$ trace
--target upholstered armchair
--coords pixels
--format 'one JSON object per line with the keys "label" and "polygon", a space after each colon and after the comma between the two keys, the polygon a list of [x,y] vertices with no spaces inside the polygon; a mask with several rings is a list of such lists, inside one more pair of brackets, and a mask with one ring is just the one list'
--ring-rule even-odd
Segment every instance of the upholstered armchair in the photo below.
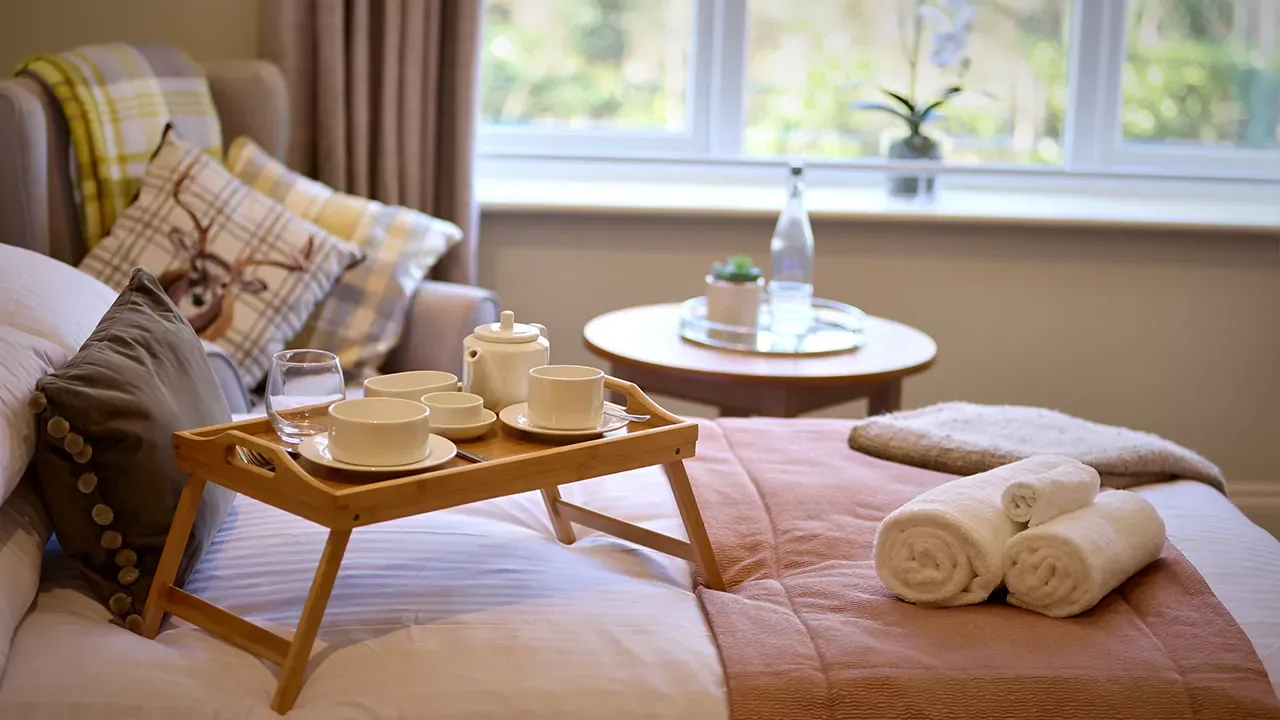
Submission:
{"label": "upholstered armchair", "polygon": [[[61,111],[40,85],[31,78],[0,79],[0,242],[25,247],[76,265],[85,253],[72,194],[69,134]],[[389,372],[413,369],[441,369],[461,374],[461,341],[476,325],[496,321],[500,302],[495,294],[481,288],[427,280],[418,288],[407,317],[404,335],[382,369]],[[276,66],[261,60],[226,60],[205,64],[226,143],[244,133],[276,157],[282,157],[289,140],[289,107],[284,78]],[[224,387],[233,412],[249,411],[248,394],[240,383],[233,363],[214,346],[208,345],[211,363]]]}

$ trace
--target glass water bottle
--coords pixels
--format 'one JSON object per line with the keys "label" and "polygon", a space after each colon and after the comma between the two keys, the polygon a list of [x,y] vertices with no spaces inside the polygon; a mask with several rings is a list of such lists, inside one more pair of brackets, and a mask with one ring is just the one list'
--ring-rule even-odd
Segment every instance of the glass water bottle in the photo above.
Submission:
{"label": "glass water bottle", "polygon": [[769,298],[773,332],[792,335],[802,335],[809,331],[812,320],[814,238],[805,202],[803,166],[794,162],[790,168],[787,203],[778,220],[771,240],[772,273],[769,285]]}

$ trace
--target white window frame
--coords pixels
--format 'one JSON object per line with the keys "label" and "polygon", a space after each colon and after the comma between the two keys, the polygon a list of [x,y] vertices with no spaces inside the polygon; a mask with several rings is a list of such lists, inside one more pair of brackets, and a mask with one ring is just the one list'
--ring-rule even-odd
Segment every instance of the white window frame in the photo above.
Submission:
{"label": "white window frame", "polygon": [[[691,162],[717,166],[730,173],[764,165],[776,167],[778,159],[742,156],[746,96],[747,0],[693,0],[692,50],[687,82],[686,131],[681,133],[481,125],[479,136],[479,155],[488,160],[528,161],[534,159],[574,161],[613,160],[666,163],[687,169]],[[1058,175],[1265,180],[1280,180],[1280,150],[1257,150],[1172,144],[1146,145],[1124,139],[1122,126],[1123,72],[1127,51],[1128,0],[1073,0],[1067,113],[1063,131],[1063,163],[1059,166],[956,166],[988,177],[1000,173],[1041,177]],[[876,159],[816,160],[812,162],[863,179],[872,171],[899,164]],[[1080,38],[1096,38],[1096,42],[1082,43]]]}

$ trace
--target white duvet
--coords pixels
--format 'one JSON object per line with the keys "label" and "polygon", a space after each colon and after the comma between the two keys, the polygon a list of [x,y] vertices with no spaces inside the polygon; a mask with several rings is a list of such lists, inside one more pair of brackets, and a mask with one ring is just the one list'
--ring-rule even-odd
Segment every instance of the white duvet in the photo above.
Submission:
{"label": "white duvet", "polygon": [[[555,541],[539,495],[528,493],[354,531],[293,718],[628,718],[722,718],[727,716],[722,670],[684,563],[581,528],[579,543],[566,548]],[[79,592],[73,569],[46,568],[45,588],[15,637],[8,669],[0,682],[0,718],[268,718],[278,669],[185,624],[170,625],[152,642],[107,624],[107,612]],[[1276,686],[1280,669],[1280,543],[1244,518],[1227,500],[1206,485],[1184,481],[1139,489],[1164,515],[1172,539],[1196,566],[1254,643]],[[297,620],[324,538],[322,529],[242,497],[188,586],[194,593],[284,634]],[[564,487],[566,498],[675,535],[684,534],[662,474],[652,469]]]}

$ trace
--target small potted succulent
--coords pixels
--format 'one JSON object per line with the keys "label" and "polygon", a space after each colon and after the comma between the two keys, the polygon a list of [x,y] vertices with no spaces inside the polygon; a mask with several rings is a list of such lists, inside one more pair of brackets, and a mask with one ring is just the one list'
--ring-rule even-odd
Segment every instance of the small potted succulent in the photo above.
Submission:
{"label": "small potted succulent", "polygon": [[707,318],[711,322],[740,327],[755,328],[758,323],[758,314],[763,296],[764,283],[763,272],[754,263],[750,256],[739,255],[728,258],[726,262],[715,262],[706,278]]}

